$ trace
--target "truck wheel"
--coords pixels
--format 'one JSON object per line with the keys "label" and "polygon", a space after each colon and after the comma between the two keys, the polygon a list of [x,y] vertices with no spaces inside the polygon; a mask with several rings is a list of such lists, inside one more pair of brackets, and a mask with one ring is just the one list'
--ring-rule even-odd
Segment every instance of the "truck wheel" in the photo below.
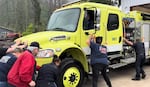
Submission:
{"label": "truck wheel", "polygon": [[59,80],[58,84],[59,82],[59,87],[81,87],[84,77],[84,73],[83,70],[80,65],[78,65],[77,61],[76,61],[72,59],[64,59],[66,60],[62,61],[60,69],[60,75]]}

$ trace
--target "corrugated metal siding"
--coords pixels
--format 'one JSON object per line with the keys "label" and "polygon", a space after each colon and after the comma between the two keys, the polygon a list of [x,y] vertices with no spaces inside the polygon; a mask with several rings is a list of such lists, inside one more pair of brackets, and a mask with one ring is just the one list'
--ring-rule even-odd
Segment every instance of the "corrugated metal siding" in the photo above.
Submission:
{"label": "corrugated metal siding", "polygon": [[0,28],[0,32],[12,32],[14,31],[1,27]]}
{"label": "corrugated metal siding", "polygon": [[130,7],[133,6],[139,5],[146,4],[150,3],[150,0],[121,0],[121,7],[122,11],[127,12],[131,11],[130,10]]}

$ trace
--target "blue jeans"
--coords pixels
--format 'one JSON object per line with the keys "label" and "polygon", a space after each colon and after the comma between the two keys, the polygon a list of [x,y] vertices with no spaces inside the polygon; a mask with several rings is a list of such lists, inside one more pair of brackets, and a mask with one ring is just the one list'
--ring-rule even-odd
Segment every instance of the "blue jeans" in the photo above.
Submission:
{"label": "blue jeans", "polygon": [[8,83],[4,81],[0,81],[0,87],[8,87]]}

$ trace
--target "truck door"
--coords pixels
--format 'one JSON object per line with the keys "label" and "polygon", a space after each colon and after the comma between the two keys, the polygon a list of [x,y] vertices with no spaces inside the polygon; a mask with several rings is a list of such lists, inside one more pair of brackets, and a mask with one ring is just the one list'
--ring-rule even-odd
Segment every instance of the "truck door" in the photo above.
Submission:
{"label": "truck door", "polygon": [[123,32],[122,25],[121,14],[119,12],[111,11],[113,10],[108,10],[108,18],[106,19],[108,19],[106,23],[107,24],[106,27],[107,25],[106,35],[106,39],[108,52],[110,52],[121,51],[122,49],[122,38]]}
{"label": "truck door", "polygon": [[90,49],[88,45],[87,46],[86,42],[89,37],[89,35],[95,33],[94,24],[94,10],[86,10],[85,12],[84,10],[84,15],[82,23],[81,37],[82,38],[81,41],[81,46],[83,50],[85,53],[85,54],[89,55],[90,53]]}

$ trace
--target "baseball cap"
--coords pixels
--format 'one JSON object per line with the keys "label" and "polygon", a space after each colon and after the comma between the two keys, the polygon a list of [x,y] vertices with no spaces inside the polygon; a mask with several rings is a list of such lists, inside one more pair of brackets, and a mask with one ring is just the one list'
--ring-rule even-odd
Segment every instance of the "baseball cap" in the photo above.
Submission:
{"label": "baseball cap", "polygon": [[35,42],[31,42],[30,46],[37,47],[41,49],[40,44],[38,42],[34,41]]}

